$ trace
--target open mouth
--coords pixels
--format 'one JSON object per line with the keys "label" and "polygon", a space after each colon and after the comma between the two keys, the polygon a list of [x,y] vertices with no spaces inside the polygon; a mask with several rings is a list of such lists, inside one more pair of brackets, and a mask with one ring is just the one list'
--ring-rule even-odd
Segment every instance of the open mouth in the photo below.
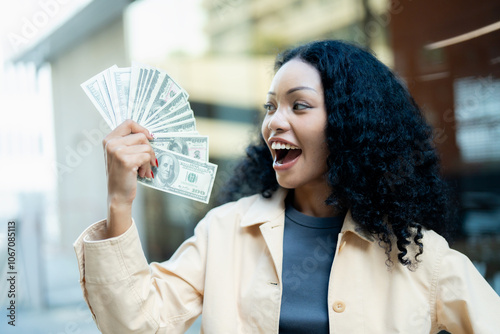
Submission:
{"label": "open mouth", "polygon": [[302,150],[298,147],[291,145],[287,143],[273,142],[271,146],[272,149],[275,150],[275,164],[283,165],[293,161],[302,154]]}

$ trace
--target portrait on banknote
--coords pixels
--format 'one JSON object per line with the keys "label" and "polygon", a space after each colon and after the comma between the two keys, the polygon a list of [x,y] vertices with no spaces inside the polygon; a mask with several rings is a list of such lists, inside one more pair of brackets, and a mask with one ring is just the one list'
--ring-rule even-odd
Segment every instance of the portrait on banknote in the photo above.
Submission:
{"label": "portrait on banknote", "polygon": [[163,152],[162,154],[157,155],[158,163],[159,161],[159,166],[157,170],[157,178],[161,185],[165,186],[173,184],[173,183],[179,174],[179,163],[175,156],[167,152]]}

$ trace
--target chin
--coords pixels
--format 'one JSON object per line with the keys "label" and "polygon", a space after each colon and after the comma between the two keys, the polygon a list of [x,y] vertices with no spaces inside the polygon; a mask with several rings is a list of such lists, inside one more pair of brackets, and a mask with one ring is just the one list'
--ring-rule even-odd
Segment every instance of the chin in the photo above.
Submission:
{"label": "chin", "polygon": [[276,176],[277,181],[279,185],[279,186],[285,189],[294,189],[297,187],[296,182],[294,182],[285,178],[280,178],[277,174]]}

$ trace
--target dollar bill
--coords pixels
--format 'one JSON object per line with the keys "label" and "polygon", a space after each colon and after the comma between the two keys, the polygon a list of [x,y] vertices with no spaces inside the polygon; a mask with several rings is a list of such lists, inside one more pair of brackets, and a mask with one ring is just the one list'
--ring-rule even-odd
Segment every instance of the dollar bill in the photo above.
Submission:
{"label": "dollar bill", "polygon": [[208,142],[208,136],[202,136],[194,134],[193,135],[187,134],[175,134],[169,135],[161,134],[156,136],[151,143],[154,150],[157,148],[172,151],[197,159],[208,162],[209,153]]}
{"label": "dollar bill", "polygon": [[115,107],[112,100],[111,93],[112,88],[111,87],[112,83],[111,82],[111,76],[110,74],[111,70],[118,67],[115,65],[107,69],[102,72],[102,76],[103,80],[99,82],[99,86],[104,97],[104,100],[107,106],[110,111],[110,116],[112,119],[113,124],[114,122],[115,128],[119,124],[119,120],[117,118],[117,114],[119,114],[115,112]]}
{"label": "dollar bill", "polygon": [[81,84],[81,87],[99,112],[110,128],[114,129],[116,125],[114,122],[114,117],[111,116],[112,111],[109,107],[105,100],[105,96],[104,96],[102,91],[104,86],[104,77],[102,73],[100,73]]}
{"label": "dollar bill", "polygon": [[166,82],[161,84],[159,91],[159,95],[152,102],[149,115],[143,120],[144,124],[148,124],[156,122],[159,118],[160,120],[164,114],[179,108],[184,105],[188,104],[188,98],[187,93],[171,79],[167,79]]}
{"label": "dollar bill", "polygon": [[122,122],[127,119],[127,113],[129,96],[131,76],[131,68],[116,68],[111,70],[110,74],[111,76],[111,93],[113,101],[113,106],[117,106],[118,110],[114,107],[115,113],[119,112],[119,120],[118,124]]}
{"label": "dollar bill", "polygon": [[150,113],[150,106],[151,102],[154,98],[156,96],[157,92],[160,88],[160,83],[163,81],[164,75],[161,71],[154,71],[157,72],[153,76],[152,80],[146,83],[145,91],[144,89],[143,93],[143,97],[140,101],[140,105],[135,112],[138,113],[138,118],[137,122],[141,124],[145,124],[144,121]]}
{"label": "dollar bill", "polygon": [[159,123],[152,125],[148,125],[149,130],[150,129],[155,129],[158,133],[157,129],[161,129],[165,127],[168,127],[182,123],[186,121],[194,120],[194,116],[193,112],[190,108],[180,113],[174,117],[166,119],[166,120],[161,123]]}
{"label": "dollar bill", "polygon": [[143,100],[144,93],[146,89],[147,84],[149,81],[151,77],[152,71],[148,70],[150,69],[143,68],[144,73],[141,80],[139,81],[138,86],[136,101],[132,107],[132,120],[137,121],[140,116],[138,110],[140,105]]}
{"label": "dollar bill", "polygon": [[173,123],[176,120],[182,117],[193,113],[189,103],[182,98],[177,102],[175,100],[168,104],[164,106],[163,110],[162,110],[154,116],[149,119],[145,126],[148,127],[157,127]]}
{"label": "dollar bill", "polygon": [[142,109],[145,100],[149,100],[149,96],[152,92],[152,90],[156,83],[159,72],[153,69],[146,69],[146,73],[145,80],[141,81],[140,95],[138,99],[137,98],[138,103],[134,106],[134,110],[132,111],[133,117],[135,121],[139,122],[141,116],[145,109]]}
{"label": "dollar bill", "polygon": [[147,124],[149,118],[155,115],[158,111],[162,110],[164,106],[168,107],[173,99],[178,95],[183,97],[187,104],[187,95],[181,87],[171,78],[166,73],[162,72],[163,75],[154,90],[153,97],[146,108],[150,111],[146,114],[142,115],[140,122],[141,123]]}
{"label": "dollar bill", "polygon": [[133,111],[135,106],[138,102],[138,98],[140,97],[142,83],[145,81],[146,70],[137,66],[132,66],[131,77],[130,89],[129,94],[129,100],[127,110],[127,119],[133,119]]}
{"label": "dollar bill", "polygon": [[178,123],[171,124],[161,125],[157,127],[148,127],[148,128],[151,132],[158,133],[162,133],[183,132],[196,132],[196,127],[195,120],[194,118],[189,120]]}
{"label": "dollar bill", "polygon": [[159,168],[153,167],[154,178],[138,178],[139,182],[146,186],[187,198],[206,203],[208,203],[210,194],[214,183],[217,165],[197,159],[195,159],[170,151],[157,148],[156,154],[159,164]]}

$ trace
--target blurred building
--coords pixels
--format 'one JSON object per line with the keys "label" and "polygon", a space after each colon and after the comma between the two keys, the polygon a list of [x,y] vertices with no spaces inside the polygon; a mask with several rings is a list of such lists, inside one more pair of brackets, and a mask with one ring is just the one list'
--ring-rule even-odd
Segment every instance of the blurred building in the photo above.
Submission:
{"label": "blurred building", "polygon": [[[98,332],[84,303],[79,285],[79,276],[72,244],[78,236],[89,224],[106,216],[106,182],[101,142],[108,129],[81,90],[80,84],[90,76],[114,63],[124,66],[128,64],[122,14],[129,2],[124,0],[101,1],[97,0],[49,1],[26,1],[7,17],[9,24],[2,33],[2,57],[10,61],[3,64],[3,90],[16,104],[12,104],[9,112],[16,115],[17,121],[2,126],[9,138],[2,137],[2,149],[8,147],[16,158],[11,166],[19,165],[18,174],[10,172],[2,182],[1,197],[10,197],[9,219],[17,222],[17,260],[18,274],[16,303],[18,311],[15,333],[79,332],[92,333]],[[5,328],[7,322],[1,322],[0,332],[8,334],[12,328]],[[5,263],[2,256],[0,264],[3,271]],[[1,306],[6,301],[3,295],[0,299]],[[4,155],[2,150],[0,157],[5,162]],[[4,240],[0,231],[0,244]],[[5,108],[5,98],[1,102]],[[8,12],[10,6],[3,8]]]}
{"label": "blurred building", "polygon": [[206,31],[210,42],[210,52],[216,54],[265,54],[274,56],[278,51],[295,44],[325,38],[334,38],[352,40],[364,45],[368,45],[377,52],[379,58],[387,62],[391,62],[392,58],[387,39],[386,29],[389,22],[384,20],[390,9],[386,0],[338,0],[334,1],[316,0],[311,1],[297,0],[281,0],[270,2],[265,0],[249,1],[242,0],[230,1],[204,0],[204,5],[207,11],[208,18]]}
{"label": "blurred building", "polygon": [[436,145],[441,155],[444,175],[454,184],[462,215],[455,247],[466,254],[484,270],[483,274],[500,290],[500,182],[500,93],[500,2],[491,0],[477,2],[462,0],[448,2],[399,0],[400,12],[392,18],[390,31],[395,68],[407,83],[410,91],[422,108],[427,119],[434,128]]}

